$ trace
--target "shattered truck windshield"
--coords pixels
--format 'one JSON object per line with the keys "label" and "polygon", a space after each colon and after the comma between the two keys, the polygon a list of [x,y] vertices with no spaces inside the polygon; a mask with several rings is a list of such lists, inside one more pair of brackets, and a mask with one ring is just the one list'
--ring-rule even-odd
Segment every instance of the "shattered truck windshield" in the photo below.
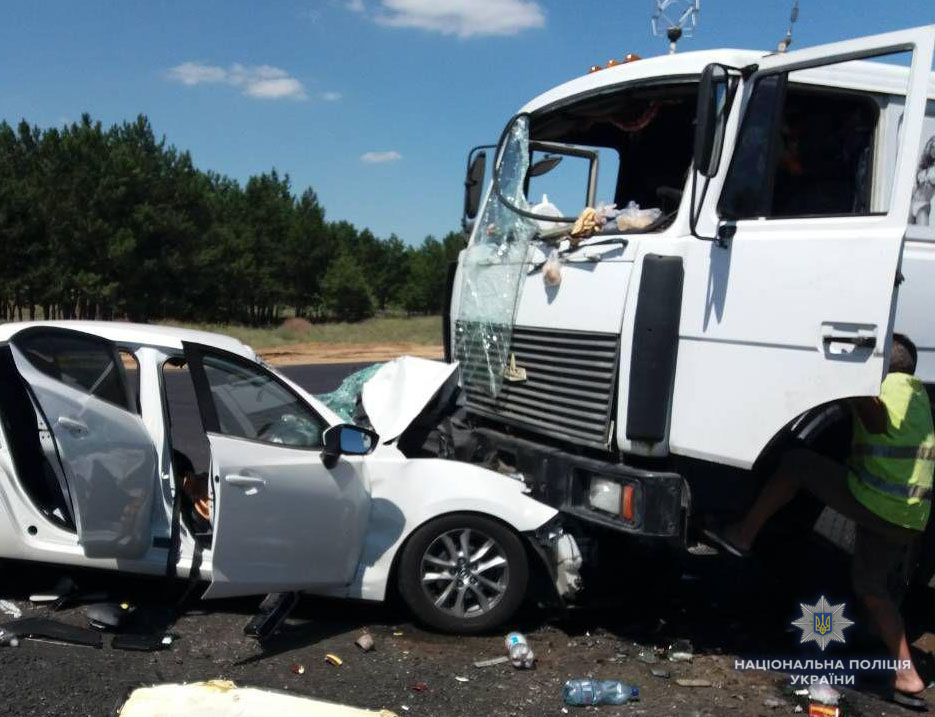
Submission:
{"label": "shattered truck windshield", "polygon": [[462,380],[495,399],[510,368],[509,352],[515,313],[533,246],[568,241],[564,246],[574,248],[580,241],[596,235],[660,232],[673,222],[692,159],[697,83],[670,84],[614,89],[557,105],[531,115],[521,114],[513,118],[504,132],[494,166],[494,181],[471,242],[461,258],[461,296],[455,328],[455,350],[462,367]]}
{"label": "shattered truck windshield", "polygon": [[[496,197],[508,210],[534,222],[538,237],[551,239],[578,234],[585,238],[590,235],[661,231],[671,222],[679,203],[691,161],[697,88],[692,83],[608,91],[529,115],[518,115],[506,136],[496,177]],[[526,155],[524,177],[517,177],[519,162],[505,160],[520,154]],[[594,209],[594,217],[574,226],[588,214]]]}

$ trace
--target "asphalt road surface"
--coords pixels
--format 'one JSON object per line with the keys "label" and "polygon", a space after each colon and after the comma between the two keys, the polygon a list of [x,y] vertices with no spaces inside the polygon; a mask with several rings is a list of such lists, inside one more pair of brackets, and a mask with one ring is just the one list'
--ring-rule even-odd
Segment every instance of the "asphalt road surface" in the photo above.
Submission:
{"label": "asphalt road surface", "polygon": [[[28,640],[17,647],[0,647],[0,715],[107,715],[128,689],[145,684],[220,679],[405,715],[564,715],[561,688],[568,677],[620,679],[641,687],[641,701],[622,707],[586,708],[607,715],[788,715],[805,702],[788,691],[786,674],[735,670],[736,659],[851,659],[883,656],[850,594],[843,560],[819,547],[796,553],[781,545],[768,545],[760,558],[742,562],[713,555],[684,556],[675,568],[658,558],[640,559],[636,546],[623,547],[619,563],[608,565],[581,606],[567,611],[542,610],[531,603],[508,628],[524,630],[538,658],[536,670],[519,671],[506,664],[478,669],[473,662],[504,655],[503,633],[457,638],[425,631],[395,600],[379,605],[305,597],[283,629],[262,648],[241,635],[258,603],[258,598],[204,602],[185,594],[186,584],[18,563],[0,564],[0,599],[10,600],[27,615],[50,617],[75,626],[87,625],[86,606],[77,601],[59,611],[29,602],[30,594],[48,591],[67,573],[84,593],[105,592],[111,600],[128,602],[135,611],[124,631],[141,634],[174,634],[174,644],[159,652],[126,652],[111,647],[111,635],[104,635],[103,648],[92,648]],[[800,615],[799,602],[813,602],[819,594],[847,605],[846,615],[855,621],[845,645],[831,644],[823,654],[813,645],[799,646],[799,634],[789,623]],[[845,689],[845,705],[850,715],[909,715],[876,695],[886,685],[882,678],[862,674],[858,689]],[[314,393],[328,392],[359,365],[289,367],[284,371]],[[909,607],[913,635],[934,630],[931,594],[926,602]],[[665,649],[679,640],[691,643],[693,661],[667,661]],[[363,654],[353,642],[364,631],[372,633],[376,647]],[[339,655],[345,663],[337,668],[323,661],[327,652]],[[921,655],[921,665],[931,679],[931,661]],[[702,687],[678,684],[686,679],[701,681]],[[0,623],[7,619],[0,606]]]}

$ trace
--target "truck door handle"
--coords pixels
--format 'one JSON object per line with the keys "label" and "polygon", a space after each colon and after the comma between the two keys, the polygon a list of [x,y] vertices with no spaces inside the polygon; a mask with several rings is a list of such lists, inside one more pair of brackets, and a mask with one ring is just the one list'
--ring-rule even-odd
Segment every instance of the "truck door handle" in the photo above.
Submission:
{"label": "truck door handle", "polygon": [[876,336],[836,335],[828,335],[823,337],[823,343],[826,348],[835,343],[840,344],[846,344],[851,345],[857,348],[873,349],[876,345]]}
{"label": "truck door handle", "polygon": [[225,476],[224,481],[229,485],[246,488],[259,488],[265,486],[267,482],[264,478],[233,474]]}
{"label": "truck door handle", "polygon": [[77,438],[81,438],[87,435],[89,432],[88,426],[84,423],[76,419],[64,416],[61,416],[56,419],[56,424],[69,432],[73,436]]}

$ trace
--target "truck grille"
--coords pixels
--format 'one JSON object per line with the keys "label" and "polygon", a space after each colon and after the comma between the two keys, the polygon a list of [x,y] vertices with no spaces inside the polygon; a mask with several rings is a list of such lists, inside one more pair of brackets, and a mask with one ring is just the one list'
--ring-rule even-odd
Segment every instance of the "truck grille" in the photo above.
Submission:
{"label": "truck grille", "polygon": [[[527,380],[522,382],[503,381],[501,392],[496,398],[490,396],[486,386],[483,354],[473,346],[462,344],[456,346],[456,355],[461,364],[467,408],[471,412],[496,418],[504,422],[526,427],[539,433],[594,447],[607,448],[610,440],[612,407],[618,362],[619,336],[610,334],[518,327],[513,328],[510,350],[515,356],[517,367],[527,370]],[[458,337],[468,333],[458,330]]]}

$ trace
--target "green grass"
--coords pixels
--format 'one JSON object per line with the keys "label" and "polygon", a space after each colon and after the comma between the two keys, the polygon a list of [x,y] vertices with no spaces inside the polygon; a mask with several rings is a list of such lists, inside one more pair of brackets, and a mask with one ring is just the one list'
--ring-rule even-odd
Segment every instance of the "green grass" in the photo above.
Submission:
{"label": "green grass", "polygon": [[263,349],[299,343],[314,342],[337,343],[382,343],[409,342],[421,344],[442,344],[441,319],[437,316],[406,317],[379,317],[355,323],[332,323],[312,324],[304,331],[289,330],[283,327],[259,328],[229,324],[163,322],[170,325],[224,334],[234,337],[256,349]]}

